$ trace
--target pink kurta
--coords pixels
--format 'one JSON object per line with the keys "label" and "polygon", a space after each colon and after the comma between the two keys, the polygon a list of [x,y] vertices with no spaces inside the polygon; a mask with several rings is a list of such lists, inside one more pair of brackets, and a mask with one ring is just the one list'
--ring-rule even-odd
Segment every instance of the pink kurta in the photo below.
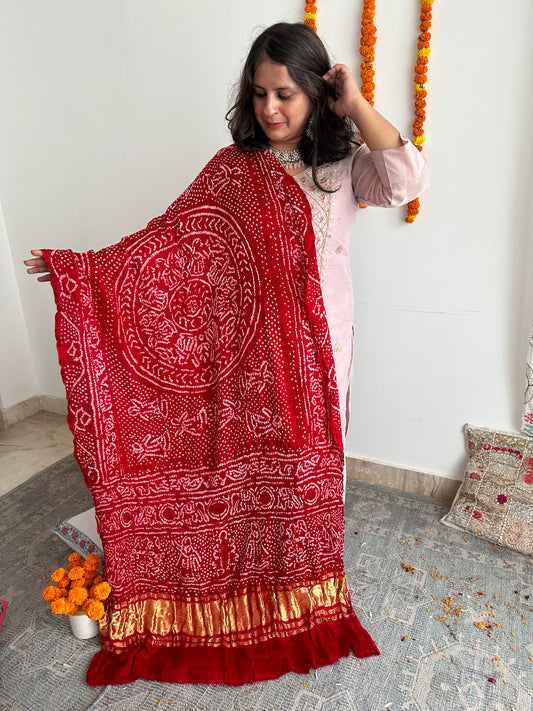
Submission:
{"label": "pink kurta", "polygon": [[405,204],[419,195],[429,185],[429,172],[425,159],[409,140],[402,136],[403,145],[397,148],[370,151],[364,143],[343,160],[321,166],[318,171],[319,180],[328,189],[339,189],[332,193],[326,193],[316,188],[309,168],[294,177],[307,196],[312,212],[317,258],[324,303],[330,331],[337,376],[342,425],[345,433],[349,416],[349,394],[352,371],[353,341],[353,321],[354,301],[350,271],[349,240],[360,205],[384,207],[393,207]]}

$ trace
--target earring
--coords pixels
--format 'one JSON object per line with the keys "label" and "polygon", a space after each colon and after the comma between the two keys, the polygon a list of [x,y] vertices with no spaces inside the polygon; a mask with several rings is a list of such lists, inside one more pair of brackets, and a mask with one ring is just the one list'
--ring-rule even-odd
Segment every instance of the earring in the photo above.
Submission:
{"label": "earring", "polygon": [[312,119],[310,116],[307,127],[306,132],[307,137],[311,140],[313,140],[312,120]]}

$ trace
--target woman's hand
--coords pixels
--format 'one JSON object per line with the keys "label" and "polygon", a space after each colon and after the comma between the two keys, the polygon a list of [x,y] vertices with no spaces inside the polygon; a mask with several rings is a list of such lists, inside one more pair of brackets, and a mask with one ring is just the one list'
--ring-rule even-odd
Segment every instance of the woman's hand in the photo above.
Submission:
{"label": "woman's hand", "polygon": [[376,111],[362,95],[355,79],[347,66],[340,64],[335,64],[327,73],[323,75],[323,79],[329,84],[333,95],[329,99],[330,109],[339,116],[346,116],[354,122],[370,150],[379,150],[399,147],[403,144],[398,130]]}
{"label": "woman's hand", "polygon": [[[330,87],[333,95],[329,97],[329,105],[331,110],[340,117],[347,116],[352,118],[357,105],[362,100],[364,101],[357,83],[349,68],[343,64],[335,64],[323,77]],[[338,97],[335,100],[334,96]]]}
{"label": "woman's hand", "polygon": [[46,261],[42,255],[42,250],[31,250],[31,254],[35,257],[31,259],[24,260],[24,264],[28,267],[27,272],[28,274],[41,273],[42,276],[37,277],[37,281],[43,282],[51,280],[50,270]]}

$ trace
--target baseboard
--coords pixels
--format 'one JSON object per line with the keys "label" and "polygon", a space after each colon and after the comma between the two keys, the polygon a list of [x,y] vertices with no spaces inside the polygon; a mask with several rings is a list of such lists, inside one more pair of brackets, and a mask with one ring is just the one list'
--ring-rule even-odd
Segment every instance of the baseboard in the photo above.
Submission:
{"label": "baseboard", "polygon": [[459,480],[451,479],[433,474],[405,469],[372,461],[347,457],[347,478],[351,480],[357,480],[414,494],[433,498],[447,502],[452,502],[461,483]]}
{"label": "baseboard", "polygon": [[42,395],[35,395],[25,400],[3,409],[0,412],[0,428],[5,428],[15,424],[43,410],[54,414],[67,415],[67,402],[66,398],[46,396]]}
{"label": "baseboard", "polygon": [[35,395],[21,402],[8,407],[1,410],[0,417],[0,427],[5,428],[23,420],[40,411],[41,407],[39,395]]}
{"label": "baseboard", "polygon": [[68,410],[67,401],[66,397],[58,397],[42,395],[41,394],[40,399],[41,410],[52,413],[66,416],[68,414]]}

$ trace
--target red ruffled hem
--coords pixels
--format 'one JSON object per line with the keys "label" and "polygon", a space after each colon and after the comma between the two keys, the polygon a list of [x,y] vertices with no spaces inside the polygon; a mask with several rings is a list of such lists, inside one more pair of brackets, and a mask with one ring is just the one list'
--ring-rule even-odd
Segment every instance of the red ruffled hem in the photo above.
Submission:
{"label": "red ruffled hem", "polygon": [[233,686],[238,686],[262,680],[275,679],[289,672],[308,673],[310,669],[330,665],[349,655],[351,649],[359,659],[380,654],[379,650],[368,633],[354,616],[354,619],[319,625],[308,631],[285,638],[276,638],[258,644],[235,647],[138,647],[120,654],[103,651],[96,654],[92,661],[87,674],[87,683],[92,686],[124,684],[140,679],[173,683],[218,683]]}

